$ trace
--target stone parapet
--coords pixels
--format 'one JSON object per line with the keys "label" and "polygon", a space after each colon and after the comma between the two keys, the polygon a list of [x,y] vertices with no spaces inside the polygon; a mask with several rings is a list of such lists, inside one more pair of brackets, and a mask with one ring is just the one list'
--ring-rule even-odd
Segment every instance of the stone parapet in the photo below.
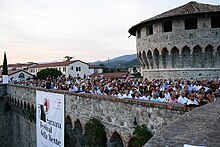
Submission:
{"label": "stone parapet", "polygon": [[[84,132],[84,128],[89,119],[93,117],[101,121],[101,123],[105,126],[108,140],[110,140],[111,136],[116,132],[120,135],[122,139],[125,146],[127,145],[132,136],[134,129],[137,125],[141,125],[145,124],[148,128],[153,134],[160,130],[161,128],[180,116],[186,112],[190,111],[190,108],[186,107],[183,105],[174,105],[167,103],[160,103],[148,101],[144,101],[131,99],[122,99],[114,97],[107,96],[103,96],[88,94],[79,94],[66,91],[48,90],[49,89],[37,88],[28,86],[14,85],[8,85],[7,89],[9,96],[10,94],[9,101],[15,106],[25,110],[36,109],[36,101],[35,103],[36,95],[36,90],[64,94],[65,102],[65,116],[71,119],[71,123],[73,127],[76,121],[80,121]],[[32,129],[35,130],[34,125]],[[19,109],[15,109],[16,112]],[[23,119],[19,119],[20,122]],[[21,132],[26,130],[20,130]]]}

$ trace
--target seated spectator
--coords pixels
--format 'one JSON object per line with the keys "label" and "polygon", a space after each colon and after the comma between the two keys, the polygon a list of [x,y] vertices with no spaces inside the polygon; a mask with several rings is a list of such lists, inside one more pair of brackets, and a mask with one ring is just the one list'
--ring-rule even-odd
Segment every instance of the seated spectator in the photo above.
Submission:
{"label": "seated spectator", "polygon": [[176,98],[176,93],[175,92],[171,92],[170,96],[171,94],[171,96],[169,100],[169,103],[175,104],[179,103],[178,102]]}
{"label": "seated spectator", "polygon": [[158,101],[161,102],[167,102],[167,100],[166,100],[164,92],[161,92],[160,96],[158,97]]}
{"label": "seated spectator", "polygon": [[128,90],[124,90],[124,93],[122,98],[132,98],[132,97]]}
{"label": "seated spectator", "polygon": [[183,104],[187,104],[188,100],[185,96],[185,93],[182,89],[180,92],[180,95],[178,99],[178,103]]}
{"label": "seated spectator", "polygon": [[192,106],[198,106],[199,104],[197,100],[195,98],[195,94],[194,93],[190,93],[188,103],[187,101],[187,105]]}
{"label": "seated spectator", "polygon": [[150,97],[147,91],[144,92],[142,97],[140,97],[140,99],[145,100],[150,100]]}
{"label": "seated spectator", "polygon": [[156,96],[156,93],[154,92],[152,92],[152,96],[150,100],[151,101],[159,102],[158,101],[158,100]]}
{"label": "seated spectator", "polygon": [[134,96],[134,99],[140,99],[140,96],[139,91],[135,91],[134,94],[135,98]]}
{"label": "seated spectator", "polygon": [[164,95],[167,102],[168,100],[169,102],[170,96],[170,94],[169,89],[165,89]]}

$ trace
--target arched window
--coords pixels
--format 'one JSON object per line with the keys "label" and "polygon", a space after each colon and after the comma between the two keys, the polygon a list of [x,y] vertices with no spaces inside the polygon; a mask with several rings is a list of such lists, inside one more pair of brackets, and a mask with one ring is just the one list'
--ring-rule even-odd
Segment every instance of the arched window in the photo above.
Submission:
{"label": "arched window", "polygon": [[167,68],[168,60],[168,52],[167,48],[163,48],[161,52],[162,57],[161,55],[162,59],[162,65],[165,70]]}
{"label": "arched window", "polygon": [[187,46],[183,46],[185,47],[182,49],[182,62],[183,68],[190,68],[191,67],[190,54],[190,50]]}
{"label": "arched window", "polygon": [[147,67],[148,70],[149,68],[149,64],[146,56],[146,52],[144,50],[142,56],[143,56],[143,60],[145,64]]}
{"label": "arched window", "polygon": [[115,146],[119,147],[123,147],[123,145],[124,147],[123,142],[119,134],[115,131],[111,137],[109,143],[109,147],[111,146],[112,147],[117,147]]}
{"label": "arched window", "polygon": [[77,134],[80,133],[84,132],[83,131],[81,123],[79,120],[80,119],[77,119],[74,124],[74,129]]}
{"label": "arched window", "polygon": [[194,47],[193,52],[193,67],[196,68],[202,68],[203,66],[203,62],[202,51],[201,47],[197,45],[197,46]]}
{"label": "arched window", "polygon": [[18,78],[22,79],[26,78],[25,77],[24,73],[20,73],[18,77]]}
{"label": "arched window", "polygon": [[153,59],[152,52],[149,50],[148,49],[147,55],[148,61],[149,59],[151,69],[154,69],[153,64]]}
{"label": "arched window", "polygon": [[154,60],[156,67],[154,68],[159,69],[159,53],[158,49],[155,49],[153,53]]}
{"label": "arched window", "polygon": [[143,62],[141,53],[140,51],[137,55],[137,60],[138,58],[139,63],[143,69],[145,67],[144,62]]}
{"label": "arched window", "polygon": [[217,62],[216,60],[216,66],[219,67],[220,67],[220,45],[217,49],[216,58]]}
{"label": "arched window", "polygon": [[204,61],[204,67],[209,68],[214,66],[213,59],[213,47],[210,45],[209,45],[205,48]]}
{"label": "arched window", "polygon": [[177,47],[173,47],[171,51],[171,58],[172,64],[172,68],[180,67],[181,66],[177,66],[181,64],[179,61],[179,49]]}

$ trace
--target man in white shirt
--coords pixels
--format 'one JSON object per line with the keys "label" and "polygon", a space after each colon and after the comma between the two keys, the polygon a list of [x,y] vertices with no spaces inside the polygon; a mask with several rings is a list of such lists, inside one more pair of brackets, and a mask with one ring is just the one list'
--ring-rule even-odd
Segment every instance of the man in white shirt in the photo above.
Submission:
{"label": "man in white shirt", "polygon": [[185,96],[185,93],[182,89],[180,92],[180,97],[179,95],[178,102],[181,104],[187,104],[188,100]]}
{"label": "man in white shirt", "polygon": [[131,93],[130,95],[128,90],[124,90],[124,94],[123,94],[122,98],[132,98]]}
{"label": "man in white shirt", "polygon": [[143,96],[141,97],[140,98],[140,99],[145,100],[150,100],[150,97],[147,92],[144,92]]}
{"label": "man in white shirt", "polygon": [[199,104],[197,100],[195,99],[195,95],[196,94],[192,93],[190,95],[189,101],[188,99],[187,105],[193,105],[198,106]]}

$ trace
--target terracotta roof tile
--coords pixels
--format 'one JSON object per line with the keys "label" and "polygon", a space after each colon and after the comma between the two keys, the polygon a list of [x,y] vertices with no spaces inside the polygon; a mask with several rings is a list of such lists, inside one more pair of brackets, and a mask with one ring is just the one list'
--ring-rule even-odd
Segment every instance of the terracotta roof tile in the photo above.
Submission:
{"label": "terracotta roof tile", "polygon": [[91,77],[97,77],[95,76],[99,77],[104,76],[102,77],[109,78],[125,78],[126,77],[128,73],[126,72],[116,72],[112,73],[104,73],[92,74]]}
{"label": "terracotta roof tile", "polygon": [[29,67],[32,68],[37,68],[52,67],[64,66],[68,66],[68,65],[78,61],[80,60],[75,60],[73,61],[67,61],[57,62],[49,63],[39,64]]}
{"label": "terracotta roof tile", "polygon": [[[15,74],[19,72],[24,72],[32,76],[34,76],[32,74],[24,70],[8,70],[8,74],[9,76]],[[0,78],[2,76],[2,72],[0,72]]]}
{"label": "terracotta roof tile", "polygon": [[193,1],[179,7],[175,8],[163,13],[148,19],[141,22],[133,26],[129,29],[129,32],[130,34],[135,36],[136,34],[136,27],[142,24],[158,20],[170,17],[178,16],[189,15],[195,14],[210,13],[214,13],[219,12],[220,14],[220,6],[218,5],[214,5],[198,3]]}
{"label": "terracotta roof tile", "polygon": [[89,68],[99,69],[103,69],[104,67],[103,66],[95,65],[89,65]]}

